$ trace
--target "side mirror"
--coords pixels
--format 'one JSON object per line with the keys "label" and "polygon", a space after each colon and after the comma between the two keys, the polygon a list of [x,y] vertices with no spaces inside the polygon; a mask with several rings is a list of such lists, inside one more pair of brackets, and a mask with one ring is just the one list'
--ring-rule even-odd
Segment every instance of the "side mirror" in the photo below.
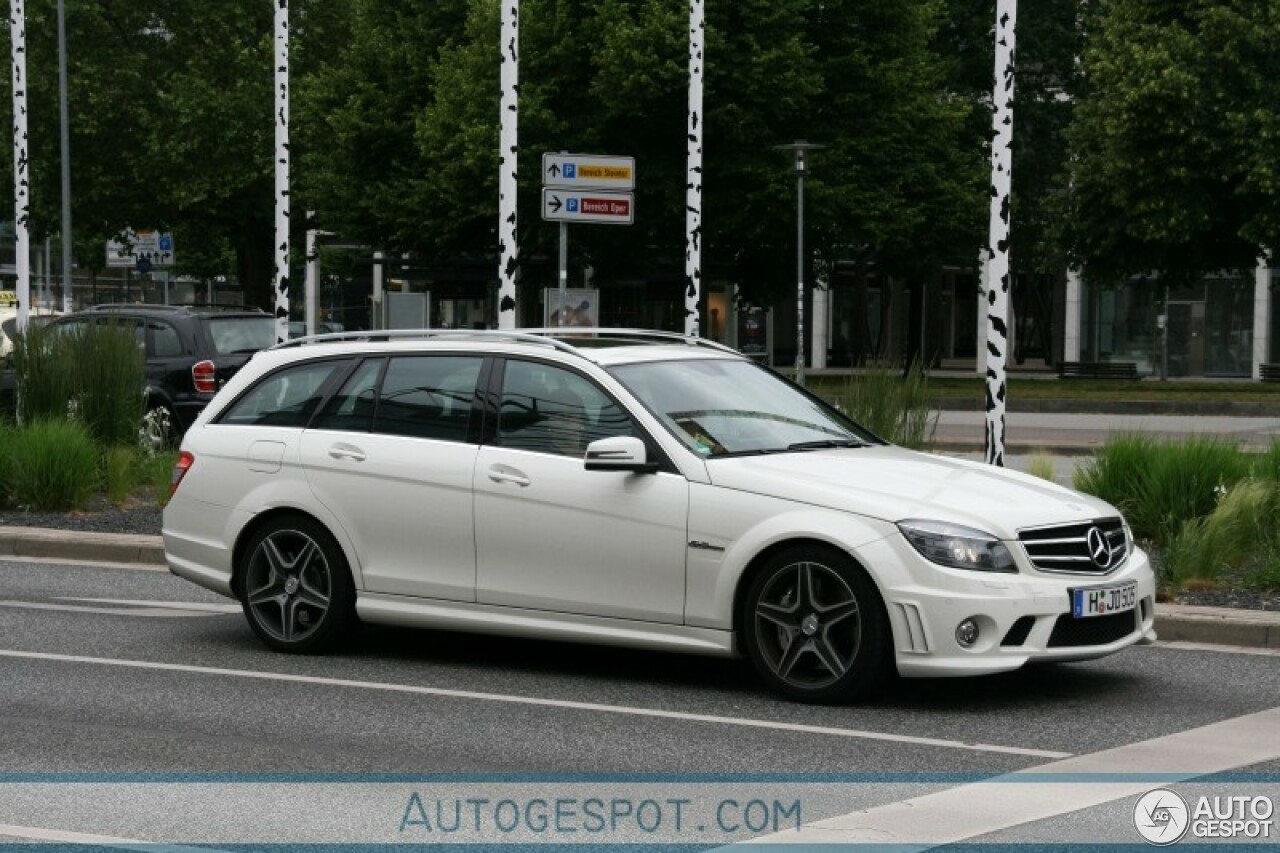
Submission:
{"label": "side mirror", "polygon": [[647,461],[647,450],[643,440],[634,437],[624,436],[600,439],[592,442],[587,447],[585,457],[585,469],[591,471],[624,471],[640,473],[651,473],[658,470],[658,463]]}

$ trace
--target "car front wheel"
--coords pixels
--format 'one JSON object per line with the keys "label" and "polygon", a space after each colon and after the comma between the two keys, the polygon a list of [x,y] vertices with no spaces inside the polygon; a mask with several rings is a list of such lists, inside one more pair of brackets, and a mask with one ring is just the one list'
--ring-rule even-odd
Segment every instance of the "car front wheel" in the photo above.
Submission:
{"label": "car front wheel", "polygon": [[288,516],[271,520],[253,535],[243,552],[242,607],[250,626],[264,643],[280,652],[313,653],[330,649],[354,620],[354,591],[347,562],[338,544],[322,525],[306,517]]}
{"label": "car front wheel", "polygon": [[890,649],[881,599],[869,577],[847,557],[832,550],[811,546],[788,549],[772,557],[753,579],[745,599],[741,622],[747,653],[760,676],[771,687],[795,699],[814,702],[833,702],[866,696],[881,684],[887,672]]}

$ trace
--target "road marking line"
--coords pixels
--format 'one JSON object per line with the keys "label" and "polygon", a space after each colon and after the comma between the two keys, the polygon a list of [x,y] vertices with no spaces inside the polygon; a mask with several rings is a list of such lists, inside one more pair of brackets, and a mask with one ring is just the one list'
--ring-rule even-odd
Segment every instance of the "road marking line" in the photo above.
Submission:
{"label": "road marking line", "polygon": [[542,707],[556,708],[784,731],[973,751],[1044,758],[1066,758],[1073,753],[977,743],[840,728],[635,707],[400,684],[349,680],[335,678],[122,659],[117,659],[13,650],[0,650],[0,657],[153,670],[371,690]]}
{"label": "road marking line", "polygon": [[1280,649],[1275,649],[1190,642],[1186,641],[1159,641],[1153,645],[1159,648],[1167,648],[1177,650],[1204,651],[1209,652],[1271,656],[1280,657]]}
{"label": "road marking line", "polygon": [[233,603],[192,602],[176,601],[144,600],[124,600],[101,598],[69,597],[57,597],[57,601],[79,602],[93,604],[111,604],[135,607],[188,610],[221,614],[238,614],[242,612],[241,605]]}
{"label": "road marking line", "polygon": [[78,559],[28,556],[5,555],[0,557],[0,563],[41,564],[76,567],[117,569],[169,573],[169,568],[166,564],[134,563]]}
{"label": "road marking line", "polygon": [[[1162,785],[1280,759],[1280,707],[1112,749],[1074,757],[899,802],[815,822],[795,831],[756,838],[747,843],[794,844],[910,844],[915,849],[962,842],[1017,826],[1139,795]],[[1100,781],[1088,784],[1018,779],[1029,774],[1118,774],[1117,782]],[[1162,776],[1161,783],[1133,777],[1134,772]]]}
{"label": "road marking line", "polygon": [[13,600],[0,600],[0,607],[100,614],[144,617],[149,618],[163,617],[194,618],[208,617],[216,614],[185,609],[162,609],[158,607],[136,608],[119,608],[85,606],[66,604],[56,604],[45,602],[33,602]]}
{"label": "road marking line", "polygon": [[171,845],[126,838],[7,824],[0,824],[0,836],[46,842],[100,846],[157,853],[218,853],[214,848]]}

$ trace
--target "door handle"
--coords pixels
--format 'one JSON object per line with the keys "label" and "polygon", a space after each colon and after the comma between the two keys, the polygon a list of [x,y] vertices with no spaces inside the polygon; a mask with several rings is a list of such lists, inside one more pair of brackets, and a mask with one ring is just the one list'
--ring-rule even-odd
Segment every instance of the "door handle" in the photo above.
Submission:
{"label": "door handle", "polygon": [[488,476],[491,481],[498,483],[512,483],[521,487],[528,487],[531,483],[531,479],[515,470],[502,467],[495,467],[488,470]]}
{"label": "door handle", "polygon": [[358,462],[366,460],[365,454],[359,449],[350,445],[338,444],[330,447],[328,454],[335,459],[346,459]]}

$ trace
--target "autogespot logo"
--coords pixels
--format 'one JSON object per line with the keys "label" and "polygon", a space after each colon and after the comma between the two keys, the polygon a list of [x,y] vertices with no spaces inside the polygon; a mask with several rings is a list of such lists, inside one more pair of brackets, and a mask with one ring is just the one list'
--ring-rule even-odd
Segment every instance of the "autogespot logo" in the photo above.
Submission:
{"label": "autogespot logo", "polygon": [[1136,828],[1145,841],[1160,846],[1172,844],[1182,839],[1188,830],[1190,820],[1189,809],[1185,800],[1175,792],[1165,789],[1155,789],[1143,795],[1137,802],[1134,808],[1133,820]]}

